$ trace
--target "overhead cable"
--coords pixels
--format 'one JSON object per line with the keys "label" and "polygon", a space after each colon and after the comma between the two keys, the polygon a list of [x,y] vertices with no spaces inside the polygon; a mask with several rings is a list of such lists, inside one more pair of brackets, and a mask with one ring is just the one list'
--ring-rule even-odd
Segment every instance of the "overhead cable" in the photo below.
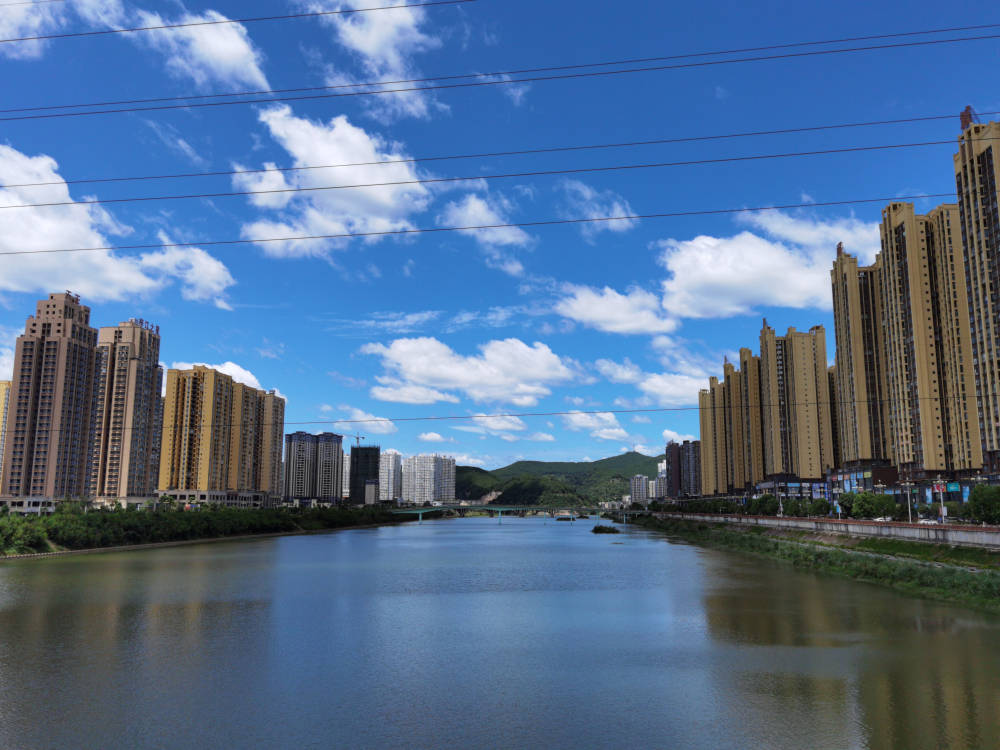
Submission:
{"label": "overhead cable", "polygon": [[202,247],[318,240],[364,238],[387,236],[402,236],[511,228],[515,227],[524,228],[551,226],[589,224],[623,221],[748,213],[799,208],[813,208],[876,203],[890,203],[903,201],[955,197],[955,193],[938,193],[833,201],[800,203],[753,207],[692,210],[571,219],[558,219],[463,226],[414,228],[363,232],[260,238],[246,238],[223,240],[207,240],[177,243],[156,243],[75,248],[64,248],[0,251],[1,256],[86,252],[158,249],[180,247]]}
{"label": "overhead cable", "polygon": [[88,37],[158,30],[169,30],[181,28],[285,20],[365,13],[367,12],[415,7],[425,7],[464,4],[477,1],[475,0],[431,0],[424,2],[353,9],[330,10],[245,18],[194,21],[126,28],[120,28],[38,35],[0,39],[0,44],[60,39],[79,37]]}
{"label": "overhead cable", "polygon": [[[96,115],[202,108],[247,104],[263,104],[294,101],[312,101],[347,97],[381,95],[494,86],[514,85],[531,82],[584,79],[755,62],[791,59],[828,55],[846,54],[877,50],[911,48],[926,46],[1000,39],[1000,34],[950,38],[780,54],[619,69],[556,74],[515,78],[504,72],[461,74],[459,78],[475,77],[482,80],[437,85],[329,93],[205,102],[192,102],[141,107],[122,107],[69,112],[22,114],[0,117],[0,122],[47,119]],[[561,69],[578,69],[607,63],[561,66]],[[351,86],[376,85],[383,84],[347,84]],[[443,80],[450,77],[441,77],[434,80]]]}
{"label": "overhead cable", "polygon": [[943,140],[896,144],[850,147],[781,153],[663,162],[528,171],[444,177],[432,177],[403,180],[319,186],[302,186],[268,189],[114,198],[89,198],[74,200],[0,205],[0,210],[27,208],[40,208],[79,205],[112,204],[197,199],[207,199],[276,194],[311,193],[324,191],[417,185],[533,177],[602,173],[688,166],[698,166],[826,155],[903,149],[941,145],[952,145],[954,140]]}

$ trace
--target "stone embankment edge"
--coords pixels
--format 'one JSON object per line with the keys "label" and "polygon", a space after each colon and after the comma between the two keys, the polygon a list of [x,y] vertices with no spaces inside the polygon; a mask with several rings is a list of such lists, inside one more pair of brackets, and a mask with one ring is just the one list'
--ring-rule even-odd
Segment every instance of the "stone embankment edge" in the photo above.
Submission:
{"label": "stone embankment edge", "polygon": [[12,555],[0,555],[0,563],[11,561],[37,559],[111,552],[126,552],[197,544],[247,540],[291,536],[323,534],[346,530],[367,529],[397,525],[402,522],[394,522],[341,527],[326,529],[291,531],[203,538],[186,540],[180,540],[132,545],[102,547],[77,550],[62,550],[38,553],[28,553]]}
{"label": "stone embankment edge", "polygon": [[868,521],[849,519],[823,519],[809,518],[690,513],[653,513],[655,517],[665,519],[671,518],[722,524],[790,530],[864,538],[877,538],[988,549],[1000,549],[1000,527],[978,527],[966,525],[931,524],[918,524]]}

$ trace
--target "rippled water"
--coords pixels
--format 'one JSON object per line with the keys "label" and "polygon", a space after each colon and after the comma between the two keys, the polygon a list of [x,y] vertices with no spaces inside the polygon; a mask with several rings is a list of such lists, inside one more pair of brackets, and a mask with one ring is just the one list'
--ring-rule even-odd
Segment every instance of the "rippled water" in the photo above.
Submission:
{"label": "rippled water", "polygon": [[1000,748],[1000,619],[975,612],[909,598],[877,587],[794,571],[787,566],[747,556],[693,547],[636,529],[615,537],[589,534],[592,524],[508,518],[443,521],[395,527],[0,564],[0,748],[400,747]]}

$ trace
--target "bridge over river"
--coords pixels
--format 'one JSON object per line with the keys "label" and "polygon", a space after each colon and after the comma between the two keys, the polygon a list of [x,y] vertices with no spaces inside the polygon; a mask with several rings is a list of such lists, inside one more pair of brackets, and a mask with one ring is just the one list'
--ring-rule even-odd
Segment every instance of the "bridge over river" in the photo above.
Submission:
{"label": "bridge over river", "polygon": [[[534,505],[442,505],[428,507],[406,508],[390,511],[394,514],[401,515],[418,515],[418,523],[422,523],[423,514],[445,511],[451,511],[463,517],[468,511],[483,512],[488,512],[491,518],[495,515],[498,519],[498,523],[502,523],[503,513],[523,517],[530,513],[536,515],[547,515],[552,518],[567,517],[575,519],[582,516],[588,518],[593,515],[600,516],[600,509],[592,506],[571,506],[559,508]],[[626,523],[628,515],[636,515],[635,511],[612,511],[615,516],[621,515]]]}

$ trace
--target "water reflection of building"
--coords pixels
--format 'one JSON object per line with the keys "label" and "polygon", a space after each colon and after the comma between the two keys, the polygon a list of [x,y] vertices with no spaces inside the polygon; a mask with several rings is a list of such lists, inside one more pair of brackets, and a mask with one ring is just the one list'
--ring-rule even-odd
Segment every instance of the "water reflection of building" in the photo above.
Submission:
{"label": "water reflection of building", "polygon": [[[986,615],[908,597],[855,582],[793,571],[779,564],[763,561],[741,568],[728,556],[710,557],[706,580],[710,582],[703,601],[710,638],[735,648],[715,677],[726,682],[722,690],[754,708],[741,714],[749,722],[772,722],[775,716],[809,716],[819,739],[809,746],[888,748],[1000,748],[1000,659],[996,650],[998,623]],[[857,727],[864,735],[854,739],[845,733]],[[839,739],[831,733],[838,724],[844,733]],[[748,725],[748,735],[765,731]]]}

